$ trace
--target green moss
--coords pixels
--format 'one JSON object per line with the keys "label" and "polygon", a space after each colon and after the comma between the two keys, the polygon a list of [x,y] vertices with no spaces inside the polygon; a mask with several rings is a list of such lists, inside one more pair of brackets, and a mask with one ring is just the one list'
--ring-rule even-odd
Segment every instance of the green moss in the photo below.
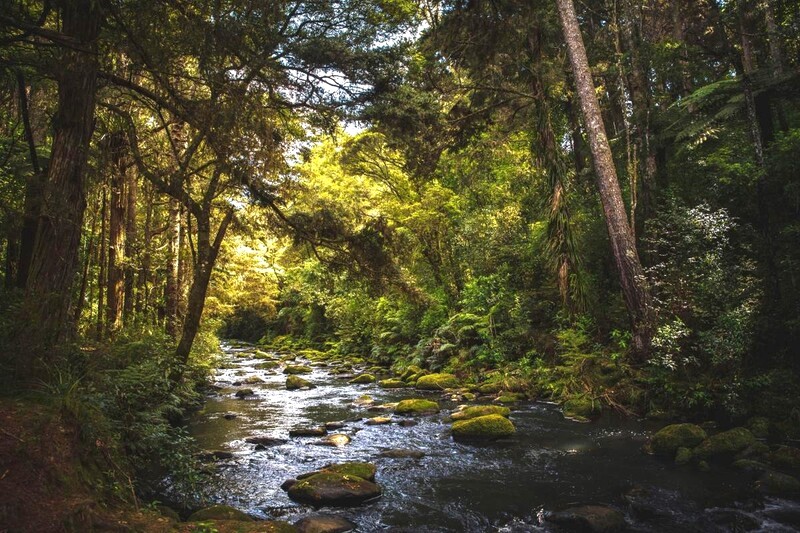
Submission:
{"label": "green moss", "polygon": [[362,374],[354,378],[349,381],[350,384],[363,384],[374,383],[376,380],[375,376],[371,374]]}
{"label": "green moss", "polygon": [[408,384],[399,379],[395,378],[390,379],[382,380],[377,383],[382,388],[392,389],[393,388],[404,388],[409,386]]}
{"label": "green moss", "polygon": [[225,520],[248,521],[254,521],[254,519],[245,513],[232,507],[224,505],[214,505],[200,510],[192,514],[186,521],[193,522],[211,520]]}
{"label": "green moss", "polygon": [[800,471],[800,449],[788,446],[778,446],[773,452],[769,454],[769,462],[776,467],[786,469]]}
{"label": "green moss", "polygon": [[495,401],[502,404],[511,404],[515,403],[524,399],[524,396],[516,393],[505,393],[495,398],[494,402]]}
{"label": "green moss", "polygon": [[687,447],[679,447],[676,452],[675,457],[675,465],[685,465],[691,462],[693,458],[693,454],[691,449]]}
{"label": "green moss", "polygon": [[257,369],[264,370],[272,370],[277,368],[281,365],[276,361],[265,361],[255,365],[256,370]]}
{"label": "green moss", "polygon": [[307,380],[295,375],[289,375],[286,380],[286,390],[295,390],[307,387],[313,387],[313,384]]}
{"label": "green moss", "polygon": [[786,496],[800,493],[800,481],[795,477],[782,473],[771,471],[765,471],[756,483],[758,490],[766,494],[778,496]]}
{"label": "green moss", "polygon": [[456,421],[452,426],[452,436],[456,439],[472,439],[489,440],[511,436],[516,432],[515,427],[508,419],[501,415],[497,414],[492,414],[464,420]]}
{"label": "green moss", "polygon": [[329,465],[322,469],[323,472],[330,472],[344,475],[355,476],[370,481],[374,481],[377,469],[375,465],[367,462],[348,462],[346,463],[342,463]]}
{"label": "green moss", "polygon": [[579,397],[571,398],[564,402],[562,409],[564,416],[568,418],[590,418],[600,413],[600,403],[592,398],[587,396],[581,396]]}
{"label": "green moss", "polygon": [[477,406],[471,406],[451,414],[451,419],[455,421],[458,420],[464,420],[494,414],[500,415],[506,417],[510,416],[510,409],[502,406],[488,405],[481,405]]}
{"label": "green moss", "polygon": [[750,431],[742,427],[738,427],[727,431],[716,434],[704,440],[695,448],[694,453],[697,457],[703,458],[732,459],[732,456],[748,447],[754,443],[756,439]]}
{"label": "green moss", "polygon": [[430,374],[419,377],[416,381],[415,388],[423,390],[440,390],[452,388],[456,388],[460,385],[458,379],[452,374],[443,374]]}
{"label": "green moss", "polygon": [[751,417],[747,422],[746,426],[756,438],[768,438],[770,431],[770,422],[768,418],[764,417]]}
{"label": "green moss", "polygon": [[283,372],[285,374],[299,374],[310,373],[314,370],[310,367],[305,365],[288,365]]}
{"label": "green moss", "polygon": [[428,414],[439,412],[439,406],[437,402],[425,399],[407,399],[399,402],[395,408],[394,412],[401,415]]}
{"label": "green moss", "polygon": [[499,381],[485,383],[477,387],[477,391],[483,394],[495,394],[500,392],[503,388],[503,384]]}
{"label": "green moss", "polygon": [[689,449],[693,448],[702,442],[707,436],[705,431],[701,427],[694,424],[687,423],[683,424],[675,424],[667,426],[658,431],[652,438],[651,443],[652,450],[655,454],[669,456],[674,456],[676,452],[679,448],[685,448]]}
{"label": "green moss", "polygon": [[328,472],[321,472],[304,479],[300,480],[289,488],[288,493],[290,498],[303,503],[308,503],[316,506],[329,505],[355,505],[381,495],[381,490],[376,484],[357,476]]}
{"label": "green moss", "polygon": [[423,372],[421,368],[415,365],[411,365],[398,377],[403,381],[408,382],[412,376],[417,375]]}

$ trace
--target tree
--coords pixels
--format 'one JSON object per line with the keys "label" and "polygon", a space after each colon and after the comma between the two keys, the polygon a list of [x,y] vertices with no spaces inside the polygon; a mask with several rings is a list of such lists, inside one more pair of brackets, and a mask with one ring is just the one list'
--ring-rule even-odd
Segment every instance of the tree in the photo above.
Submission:
{"label": "tree", "polygon": [[633,348],[639,357],[645,356],[649,350],[654,326],[654,310],[649,288],[636,248],[634,235],[628,222],[611,150],[606,133],[574,5],[572,0],[557,0],[558,9],[586,129],[595,169],[597,186],[603,208],[614,259],[633,331]]}

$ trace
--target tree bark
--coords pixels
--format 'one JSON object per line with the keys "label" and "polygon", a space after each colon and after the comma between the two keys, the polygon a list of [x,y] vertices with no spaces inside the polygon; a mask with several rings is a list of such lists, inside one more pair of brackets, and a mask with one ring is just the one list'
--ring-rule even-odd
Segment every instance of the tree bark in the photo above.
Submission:
{"label": "tree bark", "polygon": [[179,329],[179,319],[178,314],[180,289],[179,285],[180,255],[180,223],[181,207],[179,201],[170,198],[169,207],[168,238],[168,250],[167,273],[165,289],[165,325],[167,334],[176,339]]}
{"label": "tree bark", "polygon": [[127,200],[125,192],[127,166],[125,134],[121,132],[115,132],[110,134],[107,148],[111,159],[110,200],[108,258],[107,295],[106,299],[107,303],[106,334],[111,339],[122,327],[123,308],[124,300],[124,271],[126,239],[124,222]]}
{"label": "tree bark", "polygon": [[646,357],[649,351],[654,327],[654,312],[649,287],[636,249],[634,237],[628,222],[616,171],[602,118],[574,5],[572,0],[557,0],[560,18],[588,136],[596,174],[597,185],[605,217],[614,259],[632,326],[634,354],[640,358]]}
{"label": "tree bark", "polygon": [[33,250],[27,288],[27,304],[32,313],[35,341],[48,348],[73,335],[69,313],[71,290],[75,276],[85,204],[85,171],[90,140],[93,132],[98,65],[96,55],[101,16],[99,3],[94,0],[73,0],[61,2],[62,33],[80,43],[80,48],[64,49],[59,66],[58,85],[58,108],[54,121],[54,136],[42,209]]}
{"label": "tree bark", "polygon": [[136,262],[137,237],[136,224],[136,207],[138,187],[135,169],[132,165],[126,174],[126,211],[125,248],[124,252],[125,258],[124,279],[124,320],[130,322],[133,320],[135,299],[135,279],[136,271],[134,266]]}

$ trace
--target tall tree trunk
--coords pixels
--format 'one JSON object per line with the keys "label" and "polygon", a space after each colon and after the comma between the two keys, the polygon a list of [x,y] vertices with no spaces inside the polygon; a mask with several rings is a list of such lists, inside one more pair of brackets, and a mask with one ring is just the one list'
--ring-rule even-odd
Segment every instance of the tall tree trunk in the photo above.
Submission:
{"label": "tall tree trunk", "polygon": [[78,325],[86,302],[86,295],[89,284],[89,269],[94,251],[94,241],[98,216],[95,210],[92,220],[91,226],[86,245],[80,285],[79,295],[74,308],[73,315],[73,322]]}
{"label": "tall tree trunk", "polygon": [[155,201],[155,195],[152,186],[145,188],[146,201],[145,202],[146,209],[142,243],[143,247],[141,266],[137,282],[137,296],[136,311],[137,315],[150,312],[150,275],[152,256],[152,231],[153,205]]}
{"label": "tall tree trunk", "polygon": [[105,183],[101,189],[100,232],[98,244],[97,260],[98,270],[97,286],[98,290],[96,324],[96,337],[99,341],[104,333],[104,319],[106,315],[105,310],[104,301],[106,282],[106,271],[107,263],[106,256],[107,248],[106,241],[108,212],[107,189]]}
{"label": "tall tree trunk", "polygon": [[624,205],[611,150],[607,138],[574,6],[573,0],[556,0],[583,114],[596,173],[597,184],[609,234],[613,254],[629,316],[632,324],[634,353],[639,357],[645,357],[649,351],[654,327],[654,311],[648,284],[636,249],[634,236],[628,224]]}
{"label": "tall tree trunk", "polygon": [[124,253],[125,257],[124,306],[124,319],[128,322],[133,321],[133,314],[135,306],[135,283],[136,269],[135,271],[137,245],[136,214],[137,191],[138,185],[135,167],[131,166],[126,175],[126,203],[127,201],[126,211],[125,248]]}
{"label": "tall tree trunk", "polygon": [[8,290],[14,288],[16,284],[19,250],[18,228],[9,222],[6,237],[6,252],[4,270],[4,287]]}
{"label": "tall tree trunk", "polygon": [[125,133],[121,132],[115,132],[109,135],[108,148],[111,160],[110,199],[108,258],[106,335],[111,338],[121,329],[122,324],[124,297],[124,273],[126,237],[125,232],[125,211],[127,203],[125,192],[127,165]]}
{"label": "tall tree trunk", "polygon": [[168,245],[167,275],[165,289],[165,321],[166,331],[172,338],[177,338],[179,327],[179,303],[180,289],[179,285],[180,261],[181,203],[171,198],[169,202]]}
{"label": "tall tree trunk", "polygon": [[71,48],[63,50],[58,72],[58,108],[54,121],[54,136],[42,209],[32,256],[27,289],[27,304],[33,315],[35,338],[44,346],[51,346],[71,336],[69,309],[71,290],[75,275],[85,204],[85,171],[89,145],[94,128],[94,118],[97,74],[96,42],[99,32],[101,16],[100,3],[93,0],[73,0],[61,2],[62,33],[79,43],[81,49]]}
{"label": "tall tree trunk", "polygon": [[[188,360],[192,345],[199,329],[207,291],[210,281],[212,272],[223,240],[233,216],[233,210],[227,211],[217,230],[213,243],[211,239],[211,229],[208,208],[197,216],[197,253],[192,284],[189,293],[187,311],[180,340],[176,350],[176,358],[179,363],[185,364]],[[180,376],[178,368],[173,375],[173,381],[177,380]]]}

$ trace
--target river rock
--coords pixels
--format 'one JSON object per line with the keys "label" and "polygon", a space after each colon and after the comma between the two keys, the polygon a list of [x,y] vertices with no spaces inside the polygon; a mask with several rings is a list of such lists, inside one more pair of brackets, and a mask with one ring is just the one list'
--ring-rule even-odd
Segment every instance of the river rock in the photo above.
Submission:
{"label": "river rock", "polygon": [[516,403],[525,399],[524,395],[516,393],[505,393],[492,400],[501,404],[512,404]]}
{"label": "river rock", "polygon": [[270,437],[268,436],[253,436],[245,439],[246,443],[258,445],[265,447],[276,446],[286,444],[288,441],[284,439]]}
{"label": "river rock", "polygon": [[248,376],[242,383],[250,385],[263,383],[264,381],[263,379],[257,376]]}
{"label": "river rock", "polygon": [[477,387],[477,391],[482,394],[497,394],[503,390],[503,383],[499,381],[485,383]]}
{"label": "river rock", "polygon": [[333,431],[341,429],[345,427],[346,423],[343,421],[333,421],[331,422],[326,422],[324,426],[329,431]]}
{"label": "river rock", "polygon": [[420,374],[424,372],[421,368],[415,365],[410,365],[401,375],[400,373],[399,379],[405,382],[411,381],[410,377]]}
{"label": "river rock", "polygon": [[450,416],[452,420],[464,420],[492,414],[497,414],[506,417],[510,416],[510,409],[504,406],[488,405],[479,405],[477,406],[470,406],[454,412]]}
{"label": "river rock", "polygon": [[727,461],[732,461],[735,455],[748,447],[754,443],[756,439],[750,431],[742,427],[738,427],[711,436],[702,441],[694,450],[694,456],[703,459],[711,459]]}
{"label": "river rock", "polygon": [[566,418],[575,419],[581,421],[590,419],[600,413],[600,402],[588,396],[580,396],[566,400],[562,407],[563,414]]}
{"label": "river rock", "polygon": [[361,477],[347,474],[341,474],[333,472],[321,472],[299,481],[291,486],[288,491],[289,497],[296,501],[313,505],[317,507],[328,505],[335,506],[350,506],[357,505],[380,496],[382,492],[378,485]]}
{"label": "river rock", "polygon": [[351,442],[351,438],[347,435],[343,434],[334,434],[325,437],[319,441],[318,441],[313,444],[324,446],[341,447],[346,445]]}
{"label": "river rock", "polygon": [[374,403],[374,399],[371,397],[367,395],[363,395],[353,401],[353,405],[361,407],[372,405]]}
{"label": "river rock", "polygon": [[256,364],[254,368],[261,370],[273,370],[279,367],[280,365],[277,361],[273,361],[269,360],[271,361],[266,361]]}
{"label": "river rock", "polygon": [[313,388],[315,387],[311,382],[300,377],[296,375],[289,375],[286,380],[286,390],[297,390],[305,388]]}
{"label": "river rock", "polygon": [[205,462],[220,461],[229,459],[233,458],[233,453],[228,451],[220,450],[211,450],[213,451],[200,452],[196,456],[201,462]]}
{"label": "river rock", "polygon": [[225,413],[222,417],[226,420],[232,420],[237,418],[239,416],[235,413]]}
{"label": "river rock", "polygon": [[381,425],[388,424],[392,422],[392,419],[389,417],[385,417],[377,416],[379,417],[374,417],[369,419],[364,423],[367,425]]}
{"label": "river rock", "polygon": [[307,428],[296,428],[292,429],[289,433],[290,437],[319,437],[327,435],[327,430],[323,427],[309,427]]}
{"label": "river rock", "polygon": [[457,440],[492,440],[500,438],[512,436],[516,431],[514,426],[508,419],[501,415],[497,414],[492,414],[454,422],[451,430],[453,438]]}
{"label": "river rock", "polygon": [[453,374],[439,373],[437,374],[430,374],[419,377],[416,381],[415,388],[422,390],[440,390],[456,388],[459,386],[459,381]]}
{"label": "river rock", "polygon": [[750,418],[747,422],[746,426],[751,432],[755,437],[765,439],[769,436],[770,430],[770,422],[768,418],[764,417],[757,417],[759,416]]}
{"label": "river rock", "polygon": [[620,531],[626,527],[624,516],[622,513],[609,507],[598,505],[586,505],[584,506],[574,507],[558,512],[552,513],[547,516],[547,520],[568,529],[570,531],[575,531],[597,533],[602,533]]}
{"label": "river rock", "polygon": [[194,522],[210,520],[225,520],[248,521],[254,521],[254,518],[239,510],[226,505],[214,505],[209,507],[199,510],[189,516],[187,520],[189,522]]}
{"label": "river rock", "polygon": [[300,533],[346,533],[355,530],[357,526],[352,522],[342,517],[334,515],[320,515],[306,516],[293,524]]}
{"label": "river rock", "polygon": [[700,444],[703,440],[707,438],[706,432],[699,426],[694,424],[687,423],[683,424],[675,424],[666,426],[653,435],[650,445],[653,453],[673,457],[679,448],[686,448],[691,449]]}
{"label": "river rock", "polygon": [[313,372],[313,369],[311,367],[304,365],[287,365],[283,372],[285,374],[293,375],[298,374],[304,374]]}
{"label": "river rock", "polygon": [[243,399],[247,397],[252,396],[255,394],[253,390],[248,388],[244,388],[237,391],[236,390],[235,396],[240,399]]}
{"label": "river rock", "polygon": [[410,386],[402,380],[395,378],[392,378],[379,381],[378,384],[381,388],[391,389],[396,388],[404,388]]}
{"label": "river rock", "polygon": [[371,374],[361,374],[350,380],[348,383],[353,384],[365,384],[374,383],[376,380],[375,376]]}
{"label": "river rock", "polygon": [[386,450],[380,453],[377,457],[388,458],[393,458],[402,459],[406,458],[415,459],[420,459],[424,457],[425,453],[421,451],[416,450],[404,449],[392,449],[390,450]]}
{"label": "river rock", "polygon": [[776,496],[788,496],[800,493],[800,481],[796,478],[790,475],[778,472],[771,471],[767,471],[761,474],[756,484],[756,489],[765,494]]}
{"label": "river rock", "polygon": [[339,474],[356,476],[369,481],[374,481],[377,472],[377,468],[374,464],[365,462],[348,462],[344,463],[336,463],[327,465],[320,471],[325,472],[331,472]]}
{"label": "river rock", "polygon": [[418,415],[433,414],[439,412],[439,407],[438,403],[430,400],[417,398],[413,399],[408,399],[400,401],[394,408],[394,413],[401,415]]}
{"label": "river rock", "polygon": [[409,419],[402,419],[398,421],[397,420],[397,425],[401,426],[402,427],[412,427],[417,425],[418,423],[417,421]]}
{"label": "river rock", "polygon": [[778,468],[791,470],[800,471],[800,449],[794,447],[781,445],[769,454],[768,459],[771,464]]}

